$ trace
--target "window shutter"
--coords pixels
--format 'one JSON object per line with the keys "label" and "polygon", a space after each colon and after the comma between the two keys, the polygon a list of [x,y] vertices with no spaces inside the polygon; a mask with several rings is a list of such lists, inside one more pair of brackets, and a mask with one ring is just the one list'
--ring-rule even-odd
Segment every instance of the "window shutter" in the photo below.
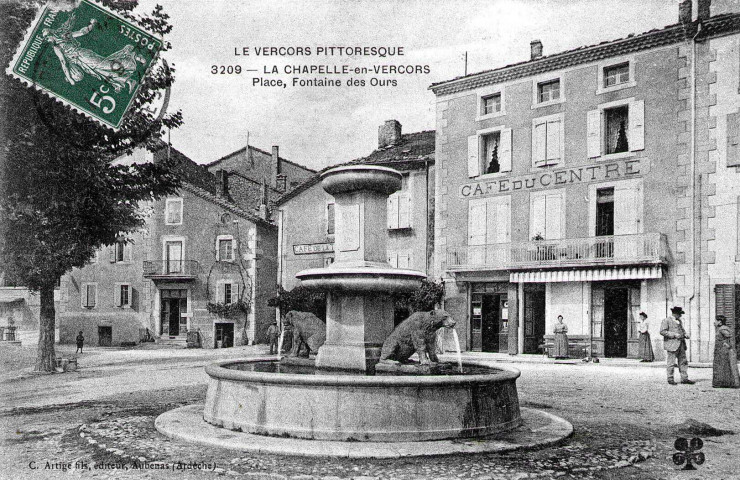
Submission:
{"label": "window shutter", "polygon": [[499,201],[497,207],[497,232],[496,243],[506,243],[510,242],[510,204],[507,198],[507,201]]}
{"label": "window shutter", "polygon": [[593,110],[588,112],[587,113],[587,154],[589,158],[599,157],[601,154],[601,110]]}
{"label": "window shutter", "polygon": [[644,101],[640,100],[631,103],[629,107],[629,117],[628,121],[629,125],[629,134],[628,138],[629,146],[631,151],[642,150],[644,149]]}
{"label": "window shutter", "polygon": [[512,129],[506,128],[500,132],[499,161],[500,167],[500,171],[505,172],[511,171],[512,167]]}
{"label": "window shutter", "polygon": [[114,243],[110,248],[110,263],[115,263],[116,261],[116,243]]}
{"label": "window shutter", "polygon": [[388,257],[388,262],[392,268],[398,268],[398,256],[395,252],[391,252],[389,251],[387,255]]}
{"label": "window shutter", "polygon": [[88,285],[88,305],[94,308],[96,306],[97,300],[97,286],[95,285]]}
{"label": "window shutter", "polygon": [[410,255],[407,253],[399,253],[398,256],[398,268],[410,268]]}
{"label": "window shutter", "polygon": [[560,149],[561,151],[560,138],[561,122],[559,120],[547,122],[547,136],[546,157],[548,161],[553,160],[557,161],[560,160]]}
{"label": "window shutter", "polygon": [[[724,315],[727,320],[727,325],[730,329],[731,332],[736,332],[735,326],[736,322],[735,310],[736,298],[736,285],[732,284],[716,284],[715,289],[716,315]],[[736,336],[732,335],[730,340],[733,347],[736,347]]]}
{"label": "window shutter", "polygon": [[388,197],[387,206],[388,204],[387,213],[387,219],[388,229],[395,229],[399,227],[399,199],[398,194],[394,193]]}
{"label": "window shutter", "polygon": [[563,199],[561,194],[557,194],[553,195],[547,195],[546,200],[545,237],[547,240],[560,239],[562,238],[562,217],[563,208],[562,201]]}
{"label": "window shutter", "polygon": [[131,262],[132,256],[133,243],[127,243],[123,245],[124,253],[124,261],[129,262]]}
{"label": "window shutter", "polygon": [[534,137],[533,142],[533,147],[534,151],[533,153],[535,164],[541,164],[546,162],[546,147],[547,123],[541,123],[536,125],[533,133]]}
{"label": "window shutter", "polygon": [[121,291],[122,285],[120,284],[115,284],[114,291],[114,304],[117,308],[118,307],[122,306],[121,295]]}
{"label": "window shutter", "polygon": [[471,178],[476,177],[480,175],[479,147],[479,140],[477,135],[473,135],[468,137],[468,176]]}
{"label": "window shutter", "polygon": [[469,212],[468,216],[469,222],[468,233],[469,236],[468,245],[484,245],[486,241],[486,203],[484,202],[475,201],[469,203]]}
{"label": "window shutter", "polygon": [[539,234],[544,237],[546,234],[546,225],[545,221],[546,217],[546,203],[545,196],[539,195],[541,196],[532,197],[530,213],[530,239]]}
{"label": "window shutter", "polygon": [[216,299],[216,303],[221,303],[224,299],[224,284],[225,283],[221,282],[217,284]]}
{"label": "window shutter", "polygon": [[241,286],[237,283],[233,283],[235,284],[232,284],[232,288],[231,303],[236,303],[239,299],[239,286]]}
{"label": "window shutter", "polygon": [[614,191],[614,235],[626,235],[639,233],[639,222],[641,215],[639,207],[639,191],[632,185],[623,186],[617,185]]}
{"label": "window shutter", "polygon": [[726,154],[727,162],[727,166],[740,166],[740,152],[738,148],[738,144],[740,140],[740,125],[739,123],[740,113],[732,113],[727,115],[726,119],[727,121],[727,150]]}
{"label": "window shutter", "polygon": [[410,208],[411,210],[410,195],[408,194],[399,194],[397,199],[398,205],[398,228],[408,228],[411,226],[410,217],[411,219]]}

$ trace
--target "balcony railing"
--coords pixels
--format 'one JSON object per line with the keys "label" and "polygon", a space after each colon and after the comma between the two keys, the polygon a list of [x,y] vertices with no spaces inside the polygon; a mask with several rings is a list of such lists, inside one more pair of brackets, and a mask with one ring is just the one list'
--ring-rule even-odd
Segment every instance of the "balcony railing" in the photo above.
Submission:
{"label": "balcony railing", "polygon": [[200,267],[198,262],[193,260],[158,260],[154,261],[143,261],[143,275],[145,278],[158,279],[194,279],[200,272]]}
{"label": "balcony railing", "polygon": [[622,265],[652,265],[665,264],[667,260],[667,243],[665,235],[658,233],[641,234],[564,239],[454,247],[448,248],[447,259],[447,267],[451,270],[506,270],[547,268]]}

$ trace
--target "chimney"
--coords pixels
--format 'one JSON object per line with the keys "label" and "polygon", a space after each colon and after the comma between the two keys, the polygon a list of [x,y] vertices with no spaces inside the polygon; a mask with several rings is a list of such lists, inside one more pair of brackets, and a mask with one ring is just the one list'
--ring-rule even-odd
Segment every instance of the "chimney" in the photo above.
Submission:
{"label": "chimney", "polygon": [[402,125],[396,120],[387,120],[384,124],[379,127],[378,140],[378,148],[382,148],[400,143],[402,132]]}
{"label": "chimney", "polygon": [[697,20],[702,21],[709,19],[711,15],[710,10],[711,5],[712,1],[710,0],[698,0],[697,9]]}
{"label": "chimney", "polygon": [[219,188],[219,194],[223,197],[229,197],[228,177],[228,173],[226,170],[220,169],[216,171],[216,177],[218,182]]}
{"label": "chimney", "polygon": [[259,217],[265,220],[269,220],[269,212],[268,208],[269,200],[268,196],[270,191],[268,190],[266,180],[263,178],[260,189],[260,203],[258,213]]}
{"label": "chimney", "polygon": [[692,22],[692,0],[683,0],[679,5],[679,21],[682,25],[686,25]]}
{"label": "chimney", "polygon": [[271,172],[271,182],[270,182],[273,187],[277,188],[277,178],[280,173],[281,175],[281,166],[279,154],[279,146],[272,146]]}
{"label": "chimney", "polygon": [[276,184],[276,190],[277,190],[282,193],[286,191],[287,189],[287,176],[283,174],[279,174],[277,175]]}
{"label": "chimney", "polygon": [[542,57],[543,55],[543,46],[541,41],[539,40],[534,40],[530,42],[531,54],[531,60],[534,60]]}

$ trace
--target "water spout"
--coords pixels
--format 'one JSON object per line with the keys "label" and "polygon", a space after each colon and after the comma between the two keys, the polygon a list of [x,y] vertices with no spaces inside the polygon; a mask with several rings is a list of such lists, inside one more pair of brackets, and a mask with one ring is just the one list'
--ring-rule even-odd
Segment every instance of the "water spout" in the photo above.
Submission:
{"label": "water spout", "polygon": [[456,349],[457,359],[457,360],[460,373],[463,373],[463,368],[461,351],[458,334],[455,328],[451,328]]}
{"label": "water spout", "polygon": [[284,327],[281,331],[280,336],[278,341],[277,352],[277,359],[279,360],[281,359],[283,342],[285,333],[285,329]]}

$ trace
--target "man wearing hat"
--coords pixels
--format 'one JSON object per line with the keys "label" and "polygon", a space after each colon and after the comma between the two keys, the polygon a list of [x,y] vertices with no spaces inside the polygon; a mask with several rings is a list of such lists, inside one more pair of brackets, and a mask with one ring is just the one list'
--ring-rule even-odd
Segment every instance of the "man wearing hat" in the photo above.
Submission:
{"label": "man wearing hat", "polygon": [[675,306],[671,310],[672,315],[663,320],[661,326],[660,333],[664,338],[664,347],[666,351],[667,369],[667,379],[669,384],[675,385],[674,374],[674,367],[677,362],[681,378],[681,383],[688,384],[694,384],[695,382],[688,379],[688,361],[686,355],[686,344],[685,340],[689,338],[685,331],[681,321],[681,316],[685,313],[681,307]]}

